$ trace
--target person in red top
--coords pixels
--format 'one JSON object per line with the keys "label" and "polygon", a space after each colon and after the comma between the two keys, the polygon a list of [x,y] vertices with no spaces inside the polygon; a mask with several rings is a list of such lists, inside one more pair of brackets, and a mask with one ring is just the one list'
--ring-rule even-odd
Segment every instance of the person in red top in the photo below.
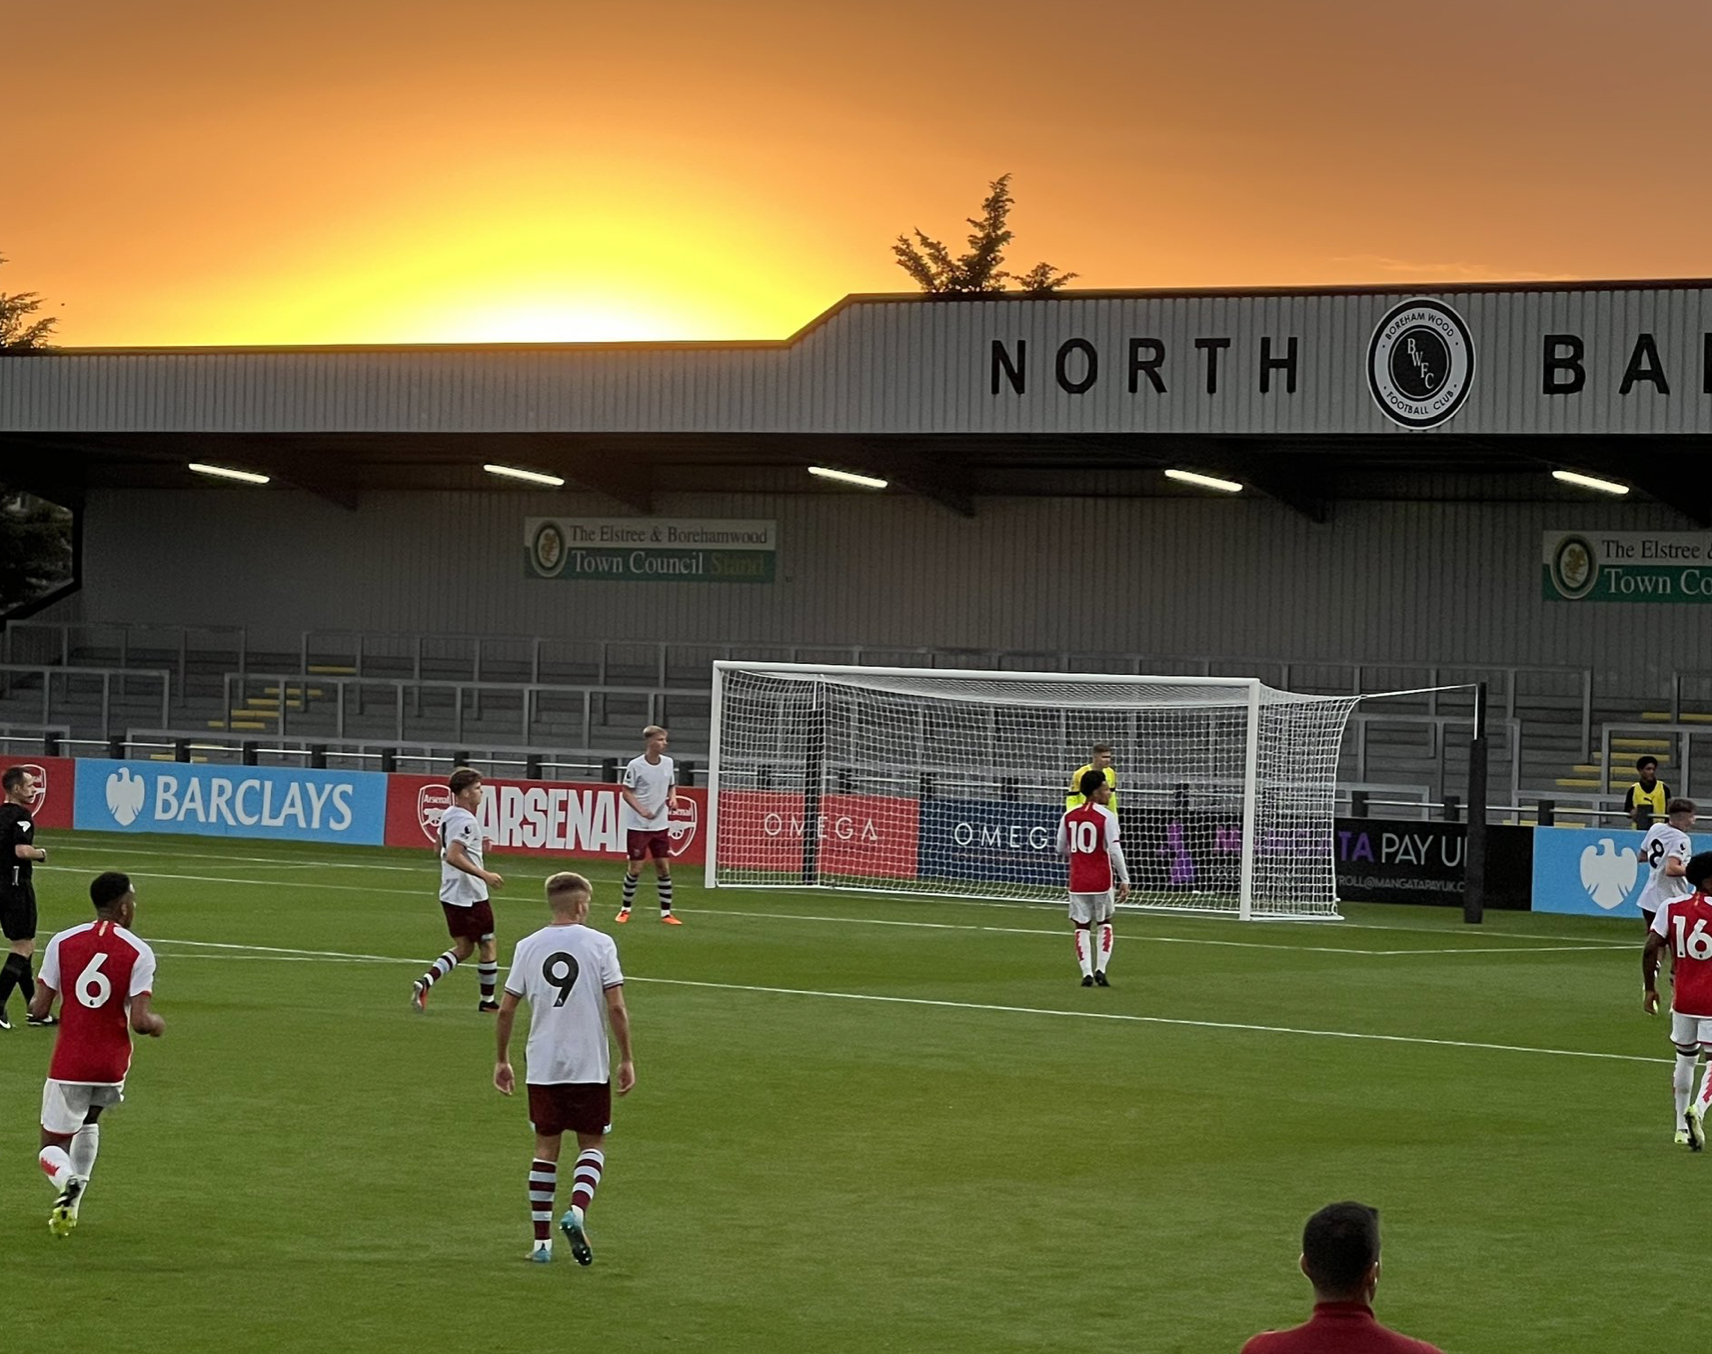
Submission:
{"label": "person in red top", "polygon": [[31,1018],[46,1017],[61,990],[67,991],[42,1102],[40,1166],[58,1193],[48,1221],[51,1233],[64,1238],[75,1226],[98,1150],[101,1111],[121,1102],[132,1055],[131,1031],[157,1038],[164,1032],[164,1020],[150,1009],[156,962],[151,948],[128,930],[135,917],[136,895],[127,875],[111,871],[96,877],[89,889],[97,920],[54,935],[47,948],[31,1007]]}
{"label": "person in red top", "polygon": [[[1087,770],[1077,786],[1084,802],[1064,812],[1057,831],[1057,853],[1069,859],[1069,911],[1083,986],[1109,987],[1106,972],[1114,939],[1111,922],[1115,880],[1118,902],[1128,898],[1130,889],[1126,862],[1122,851],[1118,817],[1108,805],[1113,791],[1102,770]],[[1090,935],[1090,927],[1101,927],[1096,941]]]}
{"label": "person in red top", "polygon": [[1667,901],[1655,912],[1643,955],[1644,1009],[1649,1014],[1657,1014],[1659,998],[1654,982],[1663,952],[1669,948],[1674,958],[1671,1038],[1677,1053],[1673,1082],[1681,1124],[1677,1137],[1697,1153],[1705,1148],[1705,1117],[1712,1108],[1712,1060],[1703,1075],[1699,1094],[1683,1106],[1691,1087],[1697,1055],[1704,1049],[1712,1057],[1712,902],[1705,889],[1712,876],[1712,851],[1695,855],[1687,863],[1684,876],[1694,893]]}
{"label": "person in red top", "polygon": [[1245,1343],[1241,1354],[1442,1354],[1435,1346],[1393,1332],[1377,1322],[1371,1306],[1380,1277],[1380,1252],[1378,1210],[1359,1203],[1346,1202],[1327,1205],[1312,1216],[1304,1227],[1300,1267],[1313,1286],[1315,1304],[1311,1320],[1289,1330],[1259,1333]]}

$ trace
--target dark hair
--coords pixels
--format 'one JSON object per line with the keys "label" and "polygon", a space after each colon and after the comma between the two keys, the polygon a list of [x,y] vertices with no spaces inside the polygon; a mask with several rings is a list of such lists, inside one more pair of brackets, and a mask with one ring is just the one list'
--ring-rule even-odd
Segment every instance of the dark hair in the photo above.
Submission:
{"label": "dark hair", "polygon": [[1648,754],[1644,754],[1636,759],[1635,766],[1637,772],[1645,770],[1649,765],[1656,770],[1658,765],[1658,760],[1655,756]]}
{"label": "dark hair", "polygon": [[1667,816],[1687,815],[1691,816],[1697,814],[1697,807],[1693,800],[1678,797],[1671,800],[1667,806]]}
{"label": "dark hair", "polygon": [[120,872],[105,872],[95,877],[90,886],[90,897],[97,911],[111,910],[125,895],[131,892],[132,886],[129,876]]}
{"label": "dark hair", "polygon": [[1108,783],[1104,772],[1099,770],[1087,770],[1080,778],[1078,785],[1080,794],[1086,798],[1091,798],[1097,789]]}
{"label": "dark hair", "polygon": [[1302,1244],[1303,1266],[1316,1291],[1335,1296],[1352,1293],[1360,1286],[1363,1277],[1380,1255],[1379,1210],[1356,1202],[1342,1202],[1326,1206],[1313,1215],[1305,1225]]}
{"label": "dark hair", "polygon": [[463,790],[474,784],[480,783],[483,779],[480,773],[469,767],[459,767],[452,772],[448,779],[448,787],[454,795],[461,794]]}
{"label": "dark hair", "polygon": [[1109,754],[1113,751],[1110,745],[1102,743],[1097,743],[1092,747],[1092,752],[1097,755],[1103,753]]}
{"label": "dark hair", "polygon": [[1712,876],[1712,852],[1703,852],[1691,857],[1685,869],[1685,876],[1690,886],[1699,891],[1703,891],[1703,887]]}
{"label": "dark hair", "polygon": [[18,765],[7,768],[0,776],[0,787],[8,793],[17,787],[28,773],[25,767]]}

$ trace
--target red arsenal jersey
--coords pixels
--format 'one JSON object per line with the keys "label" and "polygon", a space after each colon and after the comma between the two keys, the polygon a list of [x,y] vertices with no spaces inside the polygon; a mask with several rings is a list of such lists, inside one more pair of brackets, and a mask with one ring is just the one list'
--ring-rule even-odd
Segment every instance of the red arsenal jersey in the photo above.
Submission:
{"label": "red arsenal jersey", "polygon": [[1117,816],[1107,807],[1090,803],[1065,812],[1059,828],[1059,851],[1069,857],[1069,892],[1096,894],[1109,891],[1115,886],[1110,849],[1120,836]]}
{"label": "red arsenal jersey", "polygon": [[1705,893],[1698,892],[1669,901],[1657,911],[1651,930],[1665,938],[1676,959],[1672,1008],[1676,1013],[1699,1018],[1712,1018],[1712,901]]}
{"label": "red arsenal jersey", "polygon": [[111,920],[92,922],[54,935],[47,948],[38,981],[62,994],[60,1024],[49,1071],[49,1079],[76,1083],[115,1084],[125,1081],[132,1050],[129,1023],[130,999],[151,992],[157,963],[148,944]]}

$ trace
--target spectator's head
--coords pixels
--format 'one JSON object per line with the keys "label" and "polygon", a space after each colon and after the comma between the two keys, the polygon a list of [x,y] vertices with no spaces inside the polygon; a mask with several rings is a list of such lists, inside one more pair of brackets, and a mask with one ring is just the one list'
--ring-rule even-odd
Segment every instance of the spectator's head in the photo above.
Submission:
{"label": "spectator's head", "polygon": [[1642,784],[1649,788],[1656,782],[1658,763],[1656,757],[1649,755],[1643,755],[1637,759],[1635,764],[1638,775]]}
{"label": "spectator's head", "polygon": [[1112,765],[1113,760],[1111,746],[1104,744],[1096,744],[1092,750],[1091,760],[1090,764],[1093,769],[1103,771]]}
{"label": "spectator's head", "polygon": [[1084,798],[1092,803],[1105,804],[1110,797],[1110,786],[1102,770],[1091,769],[1083,773],[1077,787]]}
{"label": "spectator's head", "polygon": [[1685,798],[1675,798],[1670,801],[1667,807],[1667,814],[1670,825],[1683,831],[1692,826],[1697,814],[1697,806],[1693,801]]}
{"label": "spectator's head", "polygon": [[128,876],[119,872],[106,872],[97,876],[90,885],[90,896],[97,915],[104,920],[128,927],[134,919],[135,897],[133,886]]}
{"label": "spectator's head", "polygon": [[1300,1265],[1320,1301],[1370,1301],[1378,1281],[1380,1262],[1379,1210],[1356,1202],[1343,1202],[1327,1205],[1312,1216],[1305,1225]]}
{"label": "spectator's head", "polygon": [[1692,888],[1699,892],[1706,893],[1708,882],[1712,882],[1712,852],[1702,852],[1692,857],[1687,863],[1684,876]]}
{"label": "spectator's head", "polygon": [[452,772],[448,779],[448,786],[457,804],[472,812],[480,805],[483,793],[483,779],[480,773],[469,767],[459,767]]}

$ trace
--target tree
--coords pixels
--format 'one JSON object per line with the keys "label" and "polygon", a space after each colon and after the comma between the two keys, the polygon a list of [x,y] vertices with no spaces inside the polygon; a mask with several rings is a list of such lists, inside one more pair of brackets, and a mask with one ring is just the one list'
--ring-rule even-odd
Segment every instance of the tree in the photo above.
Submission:
{"label": "tree", "polygon": [[64,506],[0,485],[0,615],[70,582],[73,575],[72,515]]}
{"label": "tree", "polygon": [[966,219],[972,230],[968,238],[968,251],[955,259],[943,243],[915,229],[913,243],[907,235],[899,235],[892,249],[898,263],[926,294],[940,296],[969,296],[1005,292],[1007,280],[1015,280],[1025,294],[1035,296],[1051,295],[1079,275],[1064,273],[1043,261],[1019,276],[1003,270],[1004,252],[1014,237],[1007,223],[1013,200],[1009,186],[1011,175],[1007,173],[991,183],[979,218]]}
{"label": "tree", "polygon": [[[49,339],[58,322],[56,317],[33,318],[45,303],[37,292],[8,293],[0,292],[0,354],[37,351],[50,347]],[[0,256],[0,266],[8,260]]]}

